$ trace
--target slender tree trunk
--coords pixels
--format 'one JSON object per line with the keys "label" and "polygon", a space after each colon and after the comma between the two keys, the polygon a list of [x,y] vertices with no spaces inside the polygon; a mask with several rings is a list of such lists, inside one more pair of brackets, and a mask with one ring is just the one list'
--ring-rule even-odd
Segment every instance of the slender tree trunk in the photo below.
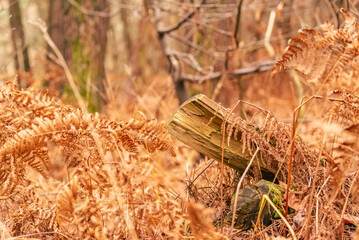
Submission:
{"label": "slender tree trunk", "polygon": [[[14,56],[15,68],[17,71],[26,72],[30,71],[30,63],[28,53],[28,48],[25,42],[25,36],[23,28],[22,21],[20,6],[18,0],[9,0],[9,11],[11,16],[10,19],[10,26],[12,30],[11,35],[13,48],[14,52]],[[20,80],[20,87],[26,87],[26,83]]]}
{"label": "slender tree trunk", "polygon": [[[106,74],[104,65],[105,61],[107,46],[107,39],[108,41],[107,32],[109,28],[110,18],[106,17],[93,16],[92,20],[94,21],[94,30],[93,35],[94,43],[93,41],[94,47],[94,52],[93,56],[94,64],[93,74],[98,93],[97,98],[95,104],[100,107],[107,102],[105,89],[106,83]],[[95,11],[103,12],[107,13],[111,11],[109,11],[109,0],[91,0]]]}
{"label": "slender tree trunk", "polygon": [[125,44],[127,53],[127,57],[126,61],[128,62],[131,60],[132,50],[133,49],[129,26],[130,26],[128,18],[129,18],[129,13],[127,9],[122,9],[121,12],[121,19],[123,26],[123,37]]}
{"label": "slender tree trunk", "polygon": [[104,64],[105,60],[107,44],[107,32],[109,28],[110,18],[110,7],[109,0],[77,0],[72,2],[59,0],[50,0],[49,19],[49,32],[52,39],[62,53],[74,76],[78,81],[81,94],[86,100],[89,111],[100,111],[106,103],[105,81],[106,77]]}
{"label": "slender tree trunk", "polygon": [[[107,47],[107,32],[109,28],[110,16],[105,14],[110,12],[109,0],[83,0],[77,2],[79,6],[71,5],[71,22],[68,24],[77,24],[76,28],[72,28],[73,31],[66,34],[71,38],[72,62],[74,75],[80,80],[80,89],[82,93],[86,98],[88,105],[89,111],[97,111],[104,110],[107,101],[105,89],[106,81],[106,75],[104,66]],[[97,13],[103,13],[100,15]]]}
{"label": "slender tree trunk", "polygon": [[[154,25],[157,31],[158,39],[160,43],[164,56],[165,56],[168,69],[168,72],[171,76],[172,80],[176,93],[178,99],[180,104],[184,103],[188,98],[188,93],[184,82],[181,78],[182,70],[178,60],[170,54],[169,47],[167,43],[166,34],[162,34],[158,31],[165,27],[161,22],[157,23],[153,22]],[[161,12],[158,7],[160,1],[156,0],[151,1],[143,1],[147,13],[149,11],[149,7],[153,7],[154,14],[159,20],[160,18]]]}
{"label": "slender tree trunk", "polygon": [[[51,38],[64,57],[67,62],[69,60],[67,55],[66,57],[65,48],[65,38],[64,40],[65,35],[64,26],[65,28],[64,6],[64,1],[60,0],[49,0],[49,4],[48,29]],[[48,49],[48,51],[53,51],[50,49]]]}

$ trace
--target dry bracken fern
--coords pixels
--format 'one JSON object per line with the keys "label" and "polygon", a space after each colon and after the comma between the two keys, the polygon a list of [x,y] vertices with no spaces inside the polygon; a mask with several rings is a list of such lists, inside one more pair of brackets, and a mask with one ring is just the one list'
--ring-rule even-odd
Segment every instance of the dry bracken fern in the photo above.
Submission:
{"label": "dry bracken fern", "polygon": [[[248,151],[251,157],[253,155],[257,146],[260,150],[260,155],[259,159],[265,167],[275,172],[279,170],[278,178],[283,182],[287,176],[287,165],[289,161],[291,138],[291,126],[277,120],[273,113],[262,108],[261,111],[264,115],[264,119],[260,125],[260,127],[256,127],[231,112],[230,109],[222,108],[220,110],[225,118],[227,141],[229,142],[231,138],[235,139],[239,138],[243,144],[242,147],[242,151],[244,152]],[[299,136],[294,139],[294,167],[293,171],[294,185],[297,187],[303,186],[303,184],[308,183],[309,180],[302,177],[313,170],[313,160],[316,156],[316,153],[307,148]]]}
{"label": "dry bracken fern", "polygon": [[357,68],[357,61],[359,53],[358,28],[358,24],[355,17],[343,10],[340,10],[345,19],[342,27],[338,29],[335,29],[334,25],[327,23],[322,24],[320,30],[305,28],[298,31],[298,36],[291,39],[288,46],[283,55],[281,60],[279,60],[273,69],[272,74],[289,67],[303,73],[308,81],[317,81],[326,82],[331,79],[344,72],[343,70],[350,65],[351,68]]}
{"label": "dry bracken fern", "polygon": [[[166,151],[172,155],[175,155],[170,138],[164,128],[164,124],[151,120],[112,121],[98,114],[83,114],[81,110],[69,106],[48,96],[46,92],[37,92],[31,89],[19,91],[16,83],[6,83],[0,90],[0,103],[2,107],[0,114],[0,206],[2,218],[11,218],[6,224],[13,236],[43,232],[39,235],[57,236],[56,238],[104,239],[119,238],[169,238],[178,239],[185,234],[187,215],[181,206],[181,202],[173,200],[166,184],[176,180],[165,171],[158,170],[152,158],[154,151]],[[47,184],[44,178],[48,178],[53,184]],[[53,153],[59,150],[60,154]]]}
{"label": "dry bracken fern", "polygon": [[[288,47],[280,60],[273,69],[272,74],[286,68],[292,68],[302,73],[308,81],[320,82],[320,89],[317,90],[317,94],[329,89],[331,94],[324,92],[324,95],[329,95],[330,102],[324,113],[319,116],[318,124],[313,124],[313,131],[306,134],[311,134],[311,144],[316,145],[321,154],[312,159],[317,162],[317,166],[309,174],[314,181],[311,185],[311,193],[307,198],[309,209],[316,209],[315,218],[317,222],[315,228],[310,224],[314,215],[313,212],[307,212],[306,221],[302,232],[306,232],[307,236],[320,236],[326,238],[336,238],[344,232],[344,227],[339,226],[345,214],[358,217],[356,206],[359,199],[358,194],[359,185],[357,179],[359,163],[359,147],[357,140],[359,136],[358,125],[358,106],[359,98],[357,93],[359,68],[358,67],[359,46],[358,35],[358,24],[355,17],[341,9],[344,20],[342,26],[337,30],[332,24],[326,23],[321,25],[319,30],[315,29],[301,29],[296,37],[291,39]],[[310,116],[315,117],[311,111]],[[320,186],[320,190],[316,190]]]}
{"label": "dry bracken fern", "polygon": [[113,151],[117,148],[122,149],[135,154],[139,145],[144,145],[151,152],[157,150],[166,150],[174,155],[170,139],[162,124],[157,124],[155,120],[131,120],[127,122],[117,122],[106,119],[97,114],[83,114],[81,110],[72,108],[60,103],[41,92],[37,93],[33,90],[17,91],[17,84],[7,83],[0,93],[0,101],[4,110],[1,115],[2,135],[2,144],[0,148],[0,155],[2,159],[2,168],[0,174],[2,180],[1,189],[2,195],[11,193],[13,189],[13,183],[18,183],[23,177],[24,163],[36,170],[46,177],[49,166],[47,151],[48,142],[51,142],[64,149],[64,155],[69,166],[73,167],[78,165],[83,159],[88,158],[95,162],[101,160],[101,152]]}

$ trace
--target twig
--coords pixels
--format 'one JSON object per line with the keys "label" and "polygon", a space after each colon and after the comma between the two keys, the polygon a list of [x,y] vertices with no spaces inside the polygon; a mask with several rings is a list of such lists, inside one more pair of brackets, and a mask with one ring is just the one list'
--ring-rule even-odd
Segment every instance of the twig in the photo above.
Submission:
{"label": "twig", "polygon": [[177,30],[185,23],[191,18],[194,16],[195,12],[196,11],[193,11],[188,14],[181,20],[175,25],[171,27],[166,28],[168,29],[159,30],[157,31],[159,35],[163,35],[171,33],[173,31]]}
{"label": "twig", "polygon": [[128,210],[129,209],[129,205],[125,200],[121,194],[117,194],[116,198],[120,204],[120,205],[122,208],[122,216],[123,216],[127,227],[129,231],[129,236],[132,237],[130,238],[135,240],[139,239],[137,235],[134,222]]}
{"label": "twig", "polygon": [[[224,163],[224,149],[225,139],[226,125],[226,121],[224,120],[221,126],[222,137],[221,146],[222,149],[221,154],[221,168],[220,185],[220,199],[221,197],[220,206],[221,226],[221,230],[223,227],[223,187]],[[235,107],[231,110],[233,111]],[[237,102],[236,107],[238,103],[239,102]],[[229,117],[231,114],[230,112]]]}
{"label": "twig", "polygon": [[120,13],[121,9],[118,10],[114,12],[110,13],[100,11],[96,11],[88,9],[87,9],[77,2],[73,0],[67,0],[67,1],[81,12],[86,15],[98,16],[99,17],[108,18],[114,16],[119,13]]}
{"label": "twig", "polygon": [[[250,67],[237,69],[233,71],[227,73],[228,78],[234,78],[254,73],[266,72],[272,69],[276,62],[277,61],[265,61],[258,63],[254,66]],[[184,81],[194,82],[200,84],[206,80],[217,80],[221,78],[223,74],[223,72],[214,72],[204,76],[200,76],[187,74],[182,74],[181,76],[181,80]]]}
{"label": "twig", "polygon": [[241,10],[242,6],[243,0],[239,0],[239,2],[237,4],[237,14],[235,27],[234,32],[234,37],[236,45],[236,48],[238,48],[239,44],[239,36],[238,36],[240,25]]}
{"label": "twig", "polygon": [[24,235],[14,236],[16,237],[6,238],[9,240],[21,239],[25,239],[26,238],[27,240],[27,237],[31,237],[45,235],[53,234],[53,235],[57,234],[61,236],[66,238],[67,239],[71,239],[71,238],[63,233],[54,231],[50,231],[48,232],[43,232],[33,233]]}
{"label": "twig", "polygon": [[341,224],[343,220],[344,216],[347,206],[350,195],[354,185],[357,180],[358,172],[359,171],[356,171],[352,182],[351,184],[348,192],[347,195],[343,208],[339,222],[338,222],[336,227],[338,228]]}
{"label": "twig", "polygon": [[168,53],[175,56],[181,60],[181,61],[197,71],[198,72],[202,74],[210,74],[210,72],[202,68],[198,62],[194,57],[192,54],[188,53],[173,51],[171,52],[173,53]]}
{"label": "twig", "polygon": [[274,10],[273,9],[270,13],[267,29],[265,35],[264,41],[264,45],[267,51],[271,57],[274,57],[275,53],[273,46],[270,43],[270,39],[272,34],[275,21],[276,15],[276,11]]}
{"label": "twig", "polygon": [[[288,216],[289,193],[289,190],[291,178],[291,174],[293,161],[294,149],[295,140],[297,123],[298,121],[298,117],[297,113],[301,108],[303,106],[312,100],[316,98],[316,96],[313,96],[309,98],[296,108],[293,112],[293,122],[291,139],[290,148],[290,155],[288,167],[288,175],[287,180],[286,197],[285,212],[285,216],[286,220]],[[284,231],[284,237],[286,234],[286,228]]]}
{"label": "twig", "polygon": [[268,195],[264,194],[262,200],[261,205],[258,218],[257,219],[257,220],[254,231],[253,232],[251,239],[253,239],[254,234],[255,230],[260,218],[259,218],[262,212],[264,205],[264,201],[267,200],[268,202],[273,208],[279,216],[284,222],[289,230],[289,231],[291,234],[293,239],[295,240],[297,239],[295,233],[293,229],[290,225],[288,221],[286,220],[282,214],[268,196]]}
{"label": "twig", "polygon": [[223,35],[227,37],[232,37],[232,33],[219,28],[214,27],[205,23],[201,21],[196,20],[192,18],[192,19],[187,20],[192,23],[197,24],[206,28],[210,29]]}
{"label": "twig", "polygon": [[[190,182],[190,183],[186,188],[187,191],[199,177],[215,162],[215,160],[212,160],[200,173],[196,176],[194,180]],[[180,194],[178,194],[176,198],[173,200],[177,200],[180,196]]]}
{"label": "twig", "polygon": [[319,224],[318,219],[320,218],[318,217],[319,213],[318,211],[319,205],[319,201],[318,199],[321,192],[324,187],[328,181],[331,177],[329,177],[331,176],[327,177],[320,189],[316,195],[316,202],[317,206],[316,211],[316,224],[315,222],[316,230],[316,234],[318,234]]}
{"label": "twig", "polygon": [[202,2],[196,6],[196,9],[192,11],[182,18],[178,23],[173,26],[162,30],[158,29],[157,32],[160,38],[162,38],[164,35],[169,34],[174,31],[179,29],[183,24],[189,21],[205,2],[207,0],[202,0]]}
{"label": "twig", "polygon": [[[153,21],[152,22],[156,29],[159,42],[160,42],[161,48],[165,56],[168,66],[168,71],[172,78],[173,84],[174,82],[177,97],[182,104],[188,97],[188,95],[183,81],[180,80],[181,70],[180,65],[178,61],[175,56],[171,55],[171,49],[167,45],[165,40],[165,36],[171,37],[176,40],[184,43],[191,47],[209,55],[211,54],[205,49],[177,35],[173,34],[173,32],[181,27],[185,23],[189,21],[194,15],[197,10],[198,12],[203,3],[204,4],[206,0],[202,0],[201,3],[196,6],[196,9],[191,12],[182,18],[178,23],[173,26],[163,30],[159,29],[157,24]],[[149,16],[148,10],[149,10],[148,6],[144,0],[144,5],[147,13]],[[158,12],[158,5],[155,9],[155,13]]]}
{"label": "twig", "polygon": [[171,33],[169,33],[168,36],[172,38],[189,46],[207,55],[212,56],[212,53],[208,51],[204,48],[184,38],[175,34]]}

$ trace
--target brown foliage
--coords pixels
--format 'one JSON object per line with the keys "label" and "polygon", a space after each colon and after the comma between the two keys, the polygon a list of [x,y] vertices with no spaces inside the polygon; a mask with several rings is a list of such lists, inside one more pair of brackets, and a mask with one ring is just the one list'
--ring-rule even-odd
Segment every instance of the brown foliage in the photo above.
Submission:
{"label": "brown foliage", "polygon": [[279,60],[273,69],[272,74],[276,73],[285,68],[291,67],[304,74],[308,81],[318,81],[325,82],[339,74],[342,74],[344,69],[348,64],[352,68],[357,68],[356,60],[359,53],[359,43],[357,39],[358,35],[358,23],[356,23],[356,18],[345,11],[342,10],[345,20],[342,27],[338,29],[335,29],[334,25],[329,23],[322,24],[320,30],[304,28],[298,31],[298,36],[290,39],[288,47],[283,55],[281,60]]}
{"label": "brown foliage", "polygon": [[[355,219],[358,214],[357,206],[359,185],[357,179],[359,163],[359,150],[357,142],[359,132],[357,128],[358,122],[358,102],[357,85],[358,67],[357,58],[359,54],[358,33],[358,24],[355,17],[342,9],[341,12],[345,20],[341,27],[337,30],[332,24],[326,23],[322,25],[320,30],[312,29],[302,29],[298,32],[298,36],[290,40],[289,45],[282,57],[273,69],[272,74],[289,67],[301,72],[308,81],[314,81],[320,84],[316,94],[321,93],[326,95],[325,99],[329,101],[321,106],[324,110],[323,114],[316,116],[316,124],[309,126],[307,134],[311,136],[309,144],[315,147],[320,154],[316,161],[315,171],[309,175],[313,181],[310,192],[302,206],[307,211],[302,228],[297,235],[308,238],[319,237],[330,239],[354,235],[342,222],[351,223],[358,226],[357,220],[347,221],[348,217]],[[309,108],[314,104],[310,103]],[[316,97],[322,99],[324,97]]]}
{"label": "brown foliage", "polygon": [[[166,151],[175,157],[171,141],[162,123],[158,124],[155,120],[131,120],[127,122],[112,121],[97,114],[83,114],[80,109],[76,109],[48,96],[46,92],[36,92],[31,89],[19,91],[16,83],[7,82],[0,90],[0,102],[2,107],[0,113],[1,137],[0,154],[1,158],[0,171],[0,198],[1,217],[10,219],[5,223],[12,236],[31,234],[61,238],[102,239],[117,238],[178,238],[185,233],[186,215],[179,201],[172,200],[167,184],[178,181],[161,168],[152,156],[157,151]],[[60,149],[60,154],[56,153]]]}

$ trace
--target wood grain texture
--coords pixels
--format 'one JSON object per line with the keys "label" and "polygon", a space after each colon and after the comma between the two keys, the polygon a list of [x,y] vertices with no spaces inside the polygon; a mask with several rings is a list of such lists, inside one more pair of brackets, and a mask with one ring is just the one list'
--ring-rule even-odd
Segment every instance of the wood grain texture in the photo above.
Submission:
{"label": "wood grain texture", "polygon": [[[221,132],[221,128],[224,118],[219,110],[223,107],[204,95],[200,94],[195,96],[188,100],[180,106],[169,120],[166,126],[170,134],[183,143],[203,154],[220,162],[222,158],[222,140],[223,136]],[[236,140],[232,136],[228,146],[227,141],[227,136],[225,136],[224,151],[224,163],[230,167],[239,171],[244,171],[251,157],[246,150],[243,152],[243,147],[241,141],[240,133]],[[271,180],[274,178],[275,173],[267,169],[261,164],[261,171],[264,179]]]}

